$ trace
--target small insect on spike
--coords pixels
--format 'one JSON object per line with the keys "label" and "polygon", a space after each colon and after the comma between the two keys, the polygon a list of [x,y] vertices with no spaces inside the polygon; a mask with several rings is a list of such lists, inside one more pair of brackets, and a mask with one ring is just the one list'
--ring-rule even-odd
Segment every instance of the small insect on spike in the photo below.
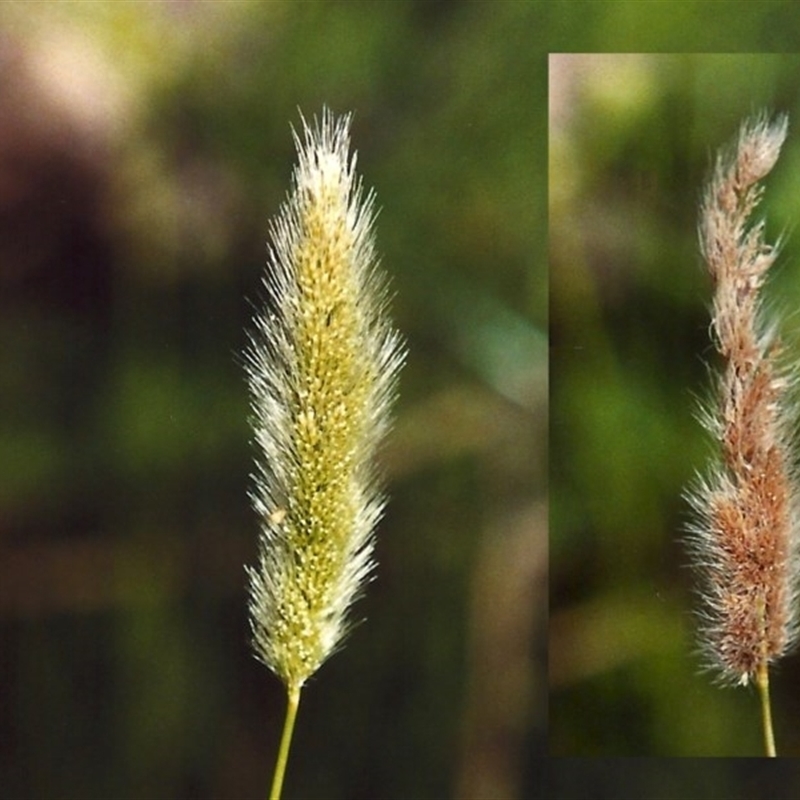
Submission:
{"label": "small insect on spike", "polygon": [[270,525],[274,527],[280,525],[285,520],[288,513],[287,509],[283,507],[278,507],[271,512],[267,517],[267,520]]}

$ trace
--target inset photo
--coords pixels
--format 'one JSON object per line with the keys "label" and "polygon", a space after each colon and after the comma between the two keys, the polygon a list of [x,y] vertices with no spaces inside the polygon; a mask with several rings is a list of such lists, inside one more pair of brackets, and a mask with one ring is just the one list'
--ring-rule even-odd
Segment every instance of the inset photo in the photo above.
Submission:
{"label": "inset photo", "polygon": [[800,101],[800,56],[759,54],[551,54],[549,61],[549,205],[551,425],[550,470],[552,485],[549,668],[551,754],[581,756],[768,756],[800,754],[800,659],[796,652],[800,491],[798,449],[800,334]]}

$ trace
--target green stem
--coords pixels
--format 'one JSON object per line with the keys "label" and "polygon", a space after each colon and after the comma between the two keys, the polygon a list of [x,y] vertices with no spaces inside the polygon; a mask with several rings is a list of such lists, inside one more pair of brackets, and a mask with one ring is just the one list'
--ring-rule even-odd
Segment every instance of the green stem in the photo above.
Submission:
{"label": "green stem", "polygon": [[297,685],[288,686],[288,700],[287,709],[279,751],[270,793],[269,800],[280,800],[283,782],[299,703],[301,686]]}
{"label": "green stem", "polygon": [[762,716],[766,754],[770,757],[776,757],[776,752],[772,722],[769,683],[768,665],[766,661],[762,661],[759,665],[756,675],[756,681],[761,701]]}

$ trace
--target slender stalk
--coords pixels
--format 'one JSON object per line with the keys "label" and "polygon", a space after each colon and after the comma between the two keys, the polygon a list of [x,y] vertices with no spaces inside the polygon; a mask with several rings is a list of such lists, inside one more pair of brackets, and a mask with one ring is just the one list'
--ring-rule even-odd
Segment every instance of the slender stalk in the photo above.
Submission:
{"label": "slender stalk", "polygon": [[283,782],[299,703],[301,687],[297,685],[293,685],[287,688],[287,707],[282,736],[270,793],[269,800],[280,800]]}
{"label": "slender stalk", "polygon": [[756,684],[760,695],[764,736],[766,755],[769,757],[775,757],[776,753],[772,721],[769,682],[769,678],[768,663],[765,661],[759,665],[756,675]]}
{"label": "slender stalk", "polygon": [[[776,757],[776,752],[772,722],[771,705],[769,685],[769,664],[766,640],[763,640],[761,648],[761,658],[756,669],[754,679],[759,693],[762,717],[762,723],[766,755],[770,757]],[[763,628],[766,624],[766,610],[763,598],[759,598],[756,602],[756,611],[759,622]]]}

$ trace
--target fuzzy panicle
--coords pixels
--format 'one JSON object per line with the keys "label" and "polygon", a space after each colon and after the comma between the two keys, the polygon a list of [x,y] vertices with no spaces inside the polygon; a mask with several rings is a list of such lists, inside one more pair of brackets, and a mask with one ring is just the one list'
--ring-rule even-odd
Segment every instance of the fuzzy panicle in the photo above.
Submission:
{"label": "fuzzy panicle", "polygon": [[245,359],[251,398],[253,431],[258,453],[252,501],[261,521],[258,567],[250,568],[250,614],[255,654],[291,689],[299,689],[341,643],[349,627],[348,613],[373,569],[373,530],[384,509],[372,465],[375,450],[386,431],[398,372],[404,357],[404,348],[386,316],[386,287],[373,251],[373,195],[365,196],[355,176],[355,155],[349,155],[349,115],[336,120],[327,109],[311,127],[303,120],[303,137],[295,135],[298,158],[291,191],[270,229],[269,269],[265,281],[269,308],[258,314]]}
{"label": "fuzzy panicle", "polygon": [[776,323],[765,318],[761,295],[767,272],[777,257],[777,248],[765,243],[763,222],[750,219],[763,194],[760,183],[775,165],[788,128],[785,115],[771,123],[762,115],[744,123],[735,146],[719,156],[701,205],[699,231],[701,250],[714,284],[712,327],[714,342],[723,362],[712,406],[705,410],[704,422],[719,446],[718,461],[689,494],[697,516],[691,531],[693,554],[703,580],[700,641],[708,663],[726,683],[747,683],[761,669],[781,657],[791,646],[796,635],[797,519],[796,487],[790,441],[795,425],[789,391],[792,377],[782,363]]}

